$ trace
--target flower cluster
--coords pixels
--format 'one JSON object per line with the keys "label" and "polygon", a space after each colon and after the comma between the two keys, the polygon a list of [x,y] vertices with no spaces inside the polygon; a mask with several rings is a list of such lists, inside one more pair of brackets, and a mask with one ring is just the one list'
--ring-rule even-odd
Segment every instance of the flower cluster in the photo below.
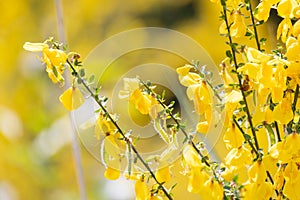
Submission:
{"label": "flower cluster", "polygon": [[[65,91],[59,98],[63,105],[70,111],[79,108],[85,101],[80,89],[76,86],[81,84],[100,107],[96,112],[98,116],[95,126],[95,137],[102,143],[101,148],[102,160],[106,167],[104,175],[107,179],[113,180],[118,179],[121,174],[121,162],[125,158],[128,165],[124,173],[125,178],[135,181],[136,200],[157,199],[173,199],[171,192],[174,186],[170,188],[166,188],[172,177],[171,167],[168,159],[179,147],[179,142],[184,144],[181,152],[182,162],[182,172],[188,179],[187,191],[198,194],[205,199],[300,199],[300,194],[296,191],[300,186],[300,105],[299,96],[300,74],[300,2],[295,0],[261,0],[254,10],[250,0],[211,0],[220,5],[222,22],[219,28],[220,34],[228,39],[226,57],[220,65],[220,74],[224,81],[224,86],[214,87],[210,79],[203,70],[199,70],[198,64],[188,64],[176,69],[180,83],[187,88],[186,95],[193,104],[195,113],[200,117],[194,131],[186,130],[185,124],[178,113],[174,113],[174,102],[166,102],[163,94],[155,93],[155,86],[138,78],[124,78],[124,90],[119,92],[119,98],[128,100],[141,114],[150,116],[154,129],[168,147],[163,153],[150,159],[156,165],[157,169],[151,169],[148,160],[142,157],[137,148],[135,138],[131,134],[131,130],[125,131],[118,124],[119,115],[110,113],[105,106],[108,98],[100,96],[98,87],[93,86],[93,76],[87,78],[79,60],[80,56],[75,53],[66,53],[60,44],[50,39],[42,43],[25,43],[24,48],[29,51],[42,52],[42,60],[45,64],[49,78],[55,83],[64,83],[63,73],[66,67],[70,68],[72,76],[72,86]],[[225,112],[223,126],[223,140],[228,152],[224,159],[220,162],[212,161],[204,143],[194,136],[199,133],[206,134],[213,134],[210,130],[217,115],[215,100]],[[277,10],[278,16],[282,18],[277,30],[277,37],[283,43],[274,50],[269,52],[261,48],[266,42],[266,38],[259,38],[257,28],[269,19],[271,9]],[[255,45],[234,42],[239,41],[254,41]],[[185,141],[178,141],[178,134],[183,134]],[[221,87],[223,95],[218,95]]]}

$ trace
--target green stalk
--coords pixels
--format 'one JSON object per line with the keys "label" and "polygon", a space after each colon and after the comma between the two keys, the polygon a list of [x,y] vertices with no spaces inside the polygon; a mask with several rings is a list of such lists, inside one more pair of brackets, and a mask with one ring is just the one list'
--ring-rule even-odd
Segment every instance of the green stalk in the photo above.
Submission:
{"label": "green stalk", "polygon": [[[257,138],[255,129],[253,125],[252,118],[252,117],[249,110],[248,104],[246,98],[245,92],[241,89],[242,87],[242,79],[240,75],[238,74],[237,74],[240,90],[242,94],[243,100],[245,104],[246,110],[246,112],[248,120],[255,143],[256,150],[260,149],[259,148],[259,146]],[[236,57],[236,53],[233,47],[233,43],[231,35],[229,22],[227,17],[226,8],[226,2],[225,0],[221,0],[222,6],[223,7],[224,19],[228,33],[229,44],[231,49],[231,53],[233,57],[234,64],[236,71],[238,70],[238,66]]]}
{"label": "green stalk", "polygon": [[78,72],[76,70],[72,64],[68,59],[67,62],[70,67],[72,71],[72,75],[78,79],[80,80],[83,85],[103,111],[109,119],[114,125],[119,133],[120,133],[124,140],[130,147],[144,166],[147,169],[154,180],[159,186],[168,199],[171,200],[173,199],[166,189],[163,185],[163,183],[160,183],[153,172],[150,167],[142,157],[131,141],[128,137],[126,137],[125,133],[118,124],[113,118],[102,103],[97,94],[94,93],[87,84],[85,80],[79,76]]}

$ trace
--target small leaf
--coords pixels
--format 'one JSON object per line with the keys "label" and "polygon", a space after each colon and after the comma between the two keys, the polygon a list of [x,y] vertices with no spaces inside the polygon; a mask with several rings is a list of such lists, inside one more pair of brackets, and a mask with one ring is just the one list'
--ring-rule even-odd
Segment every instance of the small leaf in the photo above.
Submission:
{"label": "small leaf", "polygon": [[85,76],[85,72],[84,68],[81,68],[79,71],[79,73],[80,77],[84,77]]}
{"label": "small leaf", "polygon": [[95,75],[91,75],[89,79],[89,83],[92,83],[94,81],[95,77]]}

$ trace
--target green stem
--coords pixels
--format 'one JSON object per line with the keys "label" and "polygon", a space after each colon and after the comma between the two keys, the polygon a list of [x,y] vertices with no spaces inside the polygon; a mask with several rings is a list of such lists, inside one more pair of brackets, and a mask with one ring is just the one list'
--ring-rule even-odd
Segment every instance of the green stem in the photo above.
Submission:
{"label": "green stem", "polygon": [[253,12],[251,1],[252,0],[248,0],[245,2],[247,2],[249,6],[249,10],[252,24],[254,32],[255,39],[256,41],[257,48],[260,52],[261,50],[260,42],[259,40],[257,28],[254,17]]}
{"label": "green stem", "polygon": [[67,62],[70,67],[72,71],[72,75],[78,79],[80,80],[83,85],[103,111],[107,116],[109,120],[113,123],[117,130],[121,135],[125,141],[130,147],[144,166],[149,172],[152,177],[158,185],[159,185],[163,192],[169,200],[171,200],[173,199],[166,189],[163,185],[163,183],[160,183],[153,172],[150,167],[142,157],[131,141],[128,137],[126,137],[125,133],[118,124],[113,118],[102,103],[97,94],[94,93],[87,84],[85,80],[79,76],[78,72],[76,70],[72,64],[68,59]]}
{"label": "green stem", "polygon": [[238,128],[242,134],[247,143],[249,144],[252,149],[255,153],[258,158],[260,154],[259,153],[251,141],[251,139],[250,141],[246,134],[242,128],[238,123],[235,118],[234,116],[233,120],[235,124]]}
{"label": "green stem", "polygon": [[[271,175],[269,171],[266,171],[268,177],[272,185],[274,185],[274,182]],[[279,193],[277,189],[275,189],[275,192],[278,197]]]}
{"label": "green stem", "polygon": [[159,96],[145,83],[140,78],[140,81],[146,89],[150,91],[154,96],[155,94],[155,98],[164,109],[168,115],[176,124],[184,135],[185,137],[189,142],[189,144],[191,144],[195,151],[200,155],[202,162],[204,162],[205,165],[211,169],[214,176],[218,182],[221,182],[218,177],[216,172],[215,171],[211,166],[207,159],[202,159],[205,158],[205,157],[197,147],[195,143],[193,142],[192,138],[185,130],[180,123],[168,108],[161,100]]}
{"label": "green stem", "polygon": [[[252,135],[254,139],[256,148],[258,151],[259,147],[255,129],[253,125],[252,118],[251,113],[250,115],[249,107],[247,102],[245,93],[242,89],[242,79],[240,75],[240,74],[237,73],[238,80],[241,93],[242,93],[243,100],[245,104],[248,121],[251,128]],[[236,71],[238,70],[238,66],[237,62],[236,53],[233,46],[233,43],[230,30],[230,26],[228,21],[226,7],[226,1],[222,2],[224,16],[224,20],[226,24],[226,26],[228,33],[229,44],[231,49],[231,51],[233,58],[234,64]]]}
{"label": "green stem", "polygon": [[299,95],[299,85],[297,84],[294,96],[294,98],[292,106],[293,114],[295,114],[296,108],[297,103]]}

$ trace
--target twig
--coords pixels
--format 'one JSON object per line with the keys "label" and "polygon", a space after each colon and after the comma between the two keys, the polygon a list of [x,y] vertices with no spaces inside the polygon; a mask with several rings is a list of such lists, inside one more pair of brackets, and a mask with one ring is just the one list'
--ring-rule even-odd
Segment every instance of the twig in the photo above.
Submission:
{"label": "twig", "polygon": [[80,80],[83,85],[103,111],[111,122],[113,123],[119,133],[120,133],[124,140],[130,147],[144,166],[149,172],[152,177],[158,185],[159,185],[163,192],[169,200],[171,200],[173,199],[166,189],[163,185],[163,183],[160,183],[153,172],[150,167],[142,157],[131,141],[128,137],[126,137],[125,133],[118,124],[113,118],[102,103],[97,94],[94,93],[87,84],[85,80],[81,78],[76,70],[72,64],[68,59],[67,62],[70,67],[72,71],[72,75],[78,79]]}

